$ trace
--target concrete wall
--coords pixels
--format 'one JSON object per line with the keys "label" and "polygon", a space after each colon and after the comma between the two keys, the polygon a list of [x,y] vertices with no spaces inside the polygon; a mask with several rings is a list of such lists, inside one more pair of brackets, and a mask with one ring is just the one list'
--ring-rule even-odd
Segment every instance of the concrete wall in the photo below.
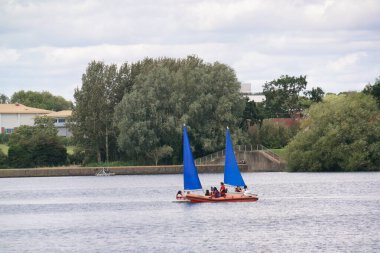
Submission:
{"label": "concrete wall", "polygon": [[[237,162],[244,160],[246,163],[249,172],[272,172],[285,171],[287,165],[285,161],[279,161],[270,156],[262,151],[235,151],[235,156]],[[212,160],[207,162],[210,164],[224,164],[225,157],[221,156]]]}
{"label": "concrete wall", "polygon": [[[0,169],[0,178],[9,177],[37,177],[60,176],[94,176],[99,168],[93,167],[54,167],[52,168],[46,168],[24,169]],[[110,171],[115,173],[117,175],[137,175],[160,174],[183,174],[183,165],[169,165],[167,166],[139,166],[117,167],[109,167]],[[216,165],[197,165],[198,171],[200,173],[219,173],[223,172],[224,168],[224,164],[220,164]],[[239,165],[241,172],[248,172],[248,166],[246,165]]]}
{"label": "concrete wall", "polygon": [[268,172],[271,171],[275,172],[284,171],[286,170],[286,165],[287,165],[285,161],[279,161],[275,159],[266,153],[262,151],[251,151],[247,152],[241,151],[237,151],[236,153],[235,151],[236,160],[239,161],[244,160],[248,166],[248,171],[254,172],[264,171]]}

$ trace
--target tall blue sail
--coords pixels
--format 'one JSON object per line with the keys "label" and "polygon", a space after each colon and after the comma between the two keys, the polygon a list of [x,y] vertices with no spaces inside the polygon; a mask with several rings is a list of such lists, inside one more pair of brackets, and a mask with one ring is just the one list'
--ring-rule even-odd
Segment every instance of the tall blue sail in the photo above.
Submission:
{"label": "tall blue sail", "polygon": [[202,189],[202,186],[199,179],[197,169],[194,162],[191,150],[190,144],[188,139],[187,130],[186,126],[184,126],[183,139],[183,155],[184,159],[183,163],[184,169],[184,189],[187,190],[193,190]]}
{"label": "tall blue sail", "polygon": [[224,183],[229,185],[236,186],[243,186],[246,184],[245,183],[241,175],[235,156],[232,143],[231,140],[229,128],[227,128],[226,139],[225,157],[224,178]]}

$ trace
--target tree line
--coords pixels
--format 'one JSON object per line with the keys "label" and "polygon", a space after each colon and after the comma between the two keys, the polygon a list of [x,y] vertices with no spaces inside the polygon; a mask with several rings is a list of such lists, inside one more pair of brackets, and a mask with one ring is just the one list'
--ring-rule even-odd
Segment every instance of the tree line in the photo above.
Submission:
{"label": "tree line", "polygon": [[[75,158],[88,162],[132,161],[138,164],[177,164],[182,162],[182,148],[181,137],[183,124],[187,124],[195,157],[203,156],[224,148],[225,127],[230,126],[235,144],[262,144],[270,148],[279,148],[286,147],[289,166],[292,171],[354,170],[355,166],[368,170],[379,168],[379,161],[375,159],[380,156],[378,136],[374,132],[378,130],[379,114],[379,78],[372,84],[368,84],[362,92],[348,92],[336,95],[325,95],[323,90],[318,87],[306,90],[307,76],[291,76],[285,75],[264,84],[262,94],[267,98],[262,104],[250,101],[239,93],[240,84],[233,69],[227,65],[218,62],[208,63],[195,56],[189,56],[181,59],[165,58],[149,58],[133,63],[125,63],[119,66],[98,61],[91,61],[82,77],[82,87],[75,89],[72,122],[70,126],[77,149]],[[270,118],[290,118],[303,113],[305,120],[300,124],[295,124],[290,128],[274,122]],[[343,154],[350,154],[356,158],[344,162]],[[368,130],[357,130],[356,123]],[[336,163],[328,162],[326,158]],[[347,128],[339,129],[343,125]]]}

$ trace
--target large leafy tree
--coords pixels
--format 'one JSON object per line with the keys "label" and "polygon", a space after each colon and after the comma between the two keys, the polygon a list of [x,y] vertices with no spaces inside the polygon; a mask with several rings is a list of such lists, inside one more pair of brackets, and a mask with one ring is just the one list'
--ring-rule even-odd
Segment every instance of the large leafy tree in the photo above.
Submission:
{"label": "large leafy tree", "polygon": [[57,135],[57,131],[51,118],[43,117],[41,118],[36,118],[34,126],[20,126],[15,133],[11,135],[9,142],[9,149],[8,153],[9,165],[13,167],[30,167],[53,166],[62,165],[66,163],[67,157],[66,149]]}
{"label": "large leafy tree", "polygon": [[116,140],[117,132],[112,123],[114,115],[114,108],[120,101],[123,95],[130,87],[130,67],[126,62],[118,69],[115,64],[107,65],[102,62],[92,61],[88,66],[85,73],[82,77],[82,87],[76,89],[74,94],[75,102],[75,106],[73,110],[71,129],[73,133],[74,139],[78,145],[84,149],[86,154],[86,160],[96,160],[99,162],[117,158],[117,151]]}
{"label": "large leafy tree", "polygon": [[312,105],[309,110],[306,119],[303,123],[303,129],[293,140],[287,147],[288,151],[288,164],[291,171],[335,171],[374,170],[380,168],[380,112],[374,99],[370,96],[360,93],[348,93],[337,96],[335,95],[329,95],[320,103]]}
{"label": "large leafy tree", "polygon": [[14,93],[11,98],[11,103],[20,103],[27,106],[43,109],[51,110],[56,111],[67,110],[72,108],[72,103],[66,100],[60,96],[55,96],[50,93],[46,91],[40,92],[28,91],[24,91],[23,90]]}
{"label": "large leafy tree", "polygon": [[275,117],[279,116],[284,117],[293,116],[294,113],[300,111],[302,107],[301,107],[299,99],[299,93],[305,89],[307,84],[306,76],[299,76],[299,77],[284,75],[286,76],[282,76],[278,79],[265,83],[263,87],[263,93],[266,97],[265,106],[267,114],[266,117]]}
{"label": "large leafy tree", "polygon": [[154,59],[147,59],[139,63],[140,71],[136,78],[131,92],[125,94],[123,99],[117,107],[115,115],[115,123],[120,134],[118,138],[119,147],[132,159],[141,159],[162,148],[168,146],[174,150],[172,161],[179,162],[181,157],[181,143],[182,125],[186,123],[189,127],[189,133],[193,139],[192,143],[195,148],[195,155],[201,155],[223,147],[224,143],[225,127],[229,126],[233,129],[237,129],[240,122],[242,113],[245,105],[239,94],[240,85],[233,70],[224,64],[217,63],[209,64],[196,57],[190,56],[185,59],[172,59],[168,58]]}

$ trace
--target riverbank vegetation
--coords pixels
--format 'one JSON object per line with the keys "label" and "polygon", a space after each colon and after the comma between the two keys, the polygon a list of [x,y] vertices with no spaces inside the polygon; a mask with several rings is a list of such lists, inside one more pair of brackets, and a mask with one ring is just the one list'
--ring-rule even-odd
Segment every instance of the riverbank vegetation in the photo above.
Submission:
{"label": "riverbank vegetation", "polygon": [[[263,145],[288,160],[290,171],[374,170],[380,168],[378,160],[380,156],[379,139],[375,131],[379,132],[380,82],[378,78],[373,85],[369,83],[362,92],[349,92],[324,96],[324,91],[317,86],[307,90],[307,76],[283,76],[265,83],[261,95],[265,96],[265,100],[259,103],[249,100],[240,94],[240,84],[234,70],[227,65],[219,62],[207,63],[195,56],[180,59],[166,58],[147,58],[141,61],[119,65],[95,61],[90,62],[82,78],[82,87],[75,89],[73,105],[47,93],[41,94],[21,91],[14,94],[11,99],[0,96],[5,101],[20,101],[28,106],[39,107],[52,110],[73,108],[72,121],[68,124],[74,136],[66,140],[50,138],[36,133],[45,126],[37,123],[33,128],[20,127],[14,136],[0,135],[0,143],[9,143],[9,157],[5,159],[9,166],[20,167],[19,160],[25,159],[30,166],[46,165],[47,162],[36,162],[37,157],[30,152],[43,149],[43,145],[38,145],[37,135],[45,141],[46,147],[57,147],[57,154],[67,146],[67,154],[61,156],[58,163],[90,164],[102,166],[111,164],[132,165],[177,164],[182,163],[182,126],[187,123],[193,151],[195,157],[201,157],[223,149],[226,126],[230,127],[235,144],[256,146]],[[45,158],[51,150],[47,148],[46,154],[38,153]],[[0,154],[0,167],[2,160],[4,156]]]}
{"label": "riverbank vegetation", "polygon": [[67,161],[67,151],[57,134],[57,129],[55,128],[52,120],[46,117],[42,117],[40,118],[35,118],[35,126],[22,126],[18,128],[16,132],[11,135],[9,142],[8,159],[8,163],[10,167],[19,168],[41,167],[46,166],[55,166],[64,165]]}
{"label": "riverbank vegetation", "polygon": [[315,104],[307,111],[307,116],[302,125],[302,129],[290,143],[287,147],[288,166],[291,171],[345,171],[368,170],[377,170],[380,166],[380,112],[377,106],[376,101],[373,97],[360,93],[346,93],[338,96],[334,95],[326,96],[321,103]]}

